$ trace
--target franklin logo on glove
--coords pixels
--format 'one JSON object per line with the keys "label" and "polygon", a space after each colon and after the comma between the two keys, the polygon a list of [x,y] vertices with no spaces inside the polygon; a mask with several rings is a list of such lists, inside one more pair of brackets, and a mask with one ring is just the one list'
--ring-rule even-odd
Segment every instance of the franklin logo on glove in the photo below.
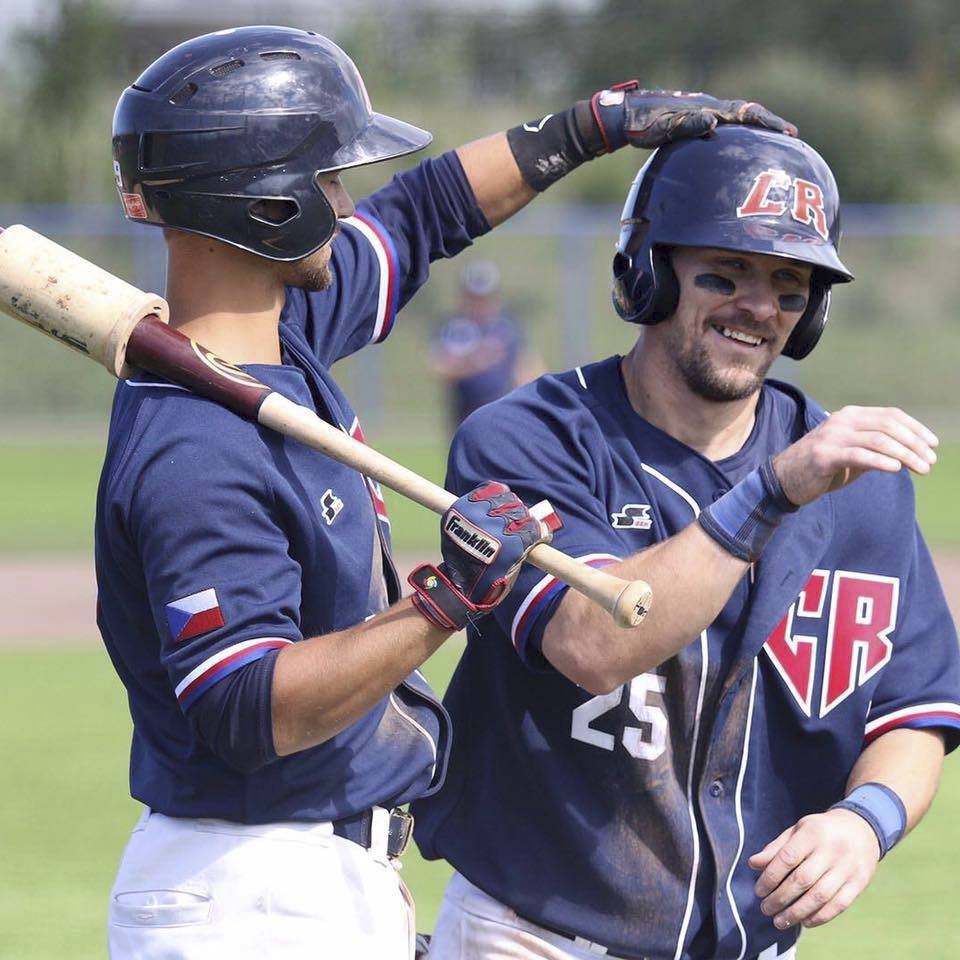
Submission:
{"label": "franklin logo on glove", "polygon": [[[424,564],[416,568],[407,579],[414,589],[413,602],[422,615],[441,629],[458,630],[493,610],[509,591],[528,553],[536,544],[551,540],[551,526],[557,526],[557,519],[540,521],[503,483],[487,481],[457,499],[441,519],[441,548],[443,559],[439,566]],[[550,505],[537,504],[538,513],[553,515]]]}
{"label": "franklin logo on glove", "polygon": [[495,558],[501,548],[499,542],[492,541],[478,528],[468,522],[456,512],[451,510],[444,525],[444,532],[449,536],[455,537],[459,542],[461,549],[478,559],[488,564]]}

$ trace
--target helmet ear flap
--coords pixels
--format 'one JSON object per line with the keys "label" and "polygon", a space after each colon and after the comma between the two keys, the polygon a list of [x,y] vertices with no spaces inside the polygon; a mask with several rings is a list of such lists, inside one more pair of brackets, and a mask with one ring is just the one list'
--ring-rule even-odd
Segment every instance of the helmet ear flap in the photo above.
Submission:
{"label": "helmet ear flap", "polygon": [[648,324],[657,324],[669,318],[675,312],[679,299],[679,283],[672,265],[670,247],[659,245],[653,248],[652,255],[654,291],[648,317],[641,322]]}
{"label": "helmet ear flap", "polygon": [[814,271],[810,283],[810,294],[807,307],[788,339],[781,354],[795,360],[800,360],[809,355],[817,344],[829,319],[829,308],[831,296],[831,283],[818,271]]}
{"label": "helmet ear flap", "polygon": [[[659,323],[671,316],[675,310],[679,295],[679,286],[670,259],[670,248],[656,245],[651,251],[645,244],[633,257],[621,250],[616,253],[613,262],[613,303],[620,317],[629,322],[647,325]],[[648,258],[650,262],[648,267],[641,262]]]}
{"label": "helmet ear flap", "polygon": [[632,259],[627,253],[618,250],[614,257],[613,264],[613,275],[612,298],[613,304],[618,314],[624,321],[638,323],[643,311],[644,296],[639,290],[641,276],[634,270]]}

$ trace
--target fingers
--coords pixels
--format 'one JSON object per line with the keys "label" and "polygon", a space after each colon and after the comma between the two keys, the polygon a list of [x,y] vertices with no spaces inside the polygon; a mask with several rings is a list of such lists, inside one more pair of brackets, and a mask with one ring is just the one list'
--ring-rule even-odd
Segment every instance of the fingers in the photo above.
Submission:
{"label": "fingers", "polygon": [[[931,465],[936,459],[930,460],[899,440],[882,431],[863,431],[853,434],[854,442],[865,451],[875,454],[878,459],[891,462],[895,471],[905,466],[915,473],[924,475],[930,472]],[[874,469],[884,469],[884,467],[870,467]]]}
{"label": "fingers", "polygon": [[691,139],[705,135],[714,129],[718,123],[719,117],[715,112],[704,108],[699,109],[679,111],[669,118],[669,139]]}
{"label": "fingers", "polygon": [[[833,425],[838,430],[844,428],[851,431],[850,439],[856,446],[897,462],[922,475],[930,472],[930,466],[938,460],[935,449],[939,441],[935,434],[914,418],[897,408],[869,408],[847,407],[835,414],[836,419]],[[885,467],[871,465],[869,469],[890,469]]]}
{"label": "fingers", "polygon": [[[812,853],[785,877],[783,881],[767,896],[761,901],[761,909],[764,914],[775,917],[775,925],[782,929],[797,921],[801,915],[803,900],[808,899],[816,904],[809,912],[821,908],[826,901],[819,899],[829,889],[833,878],[827,876],[830,865],[829,859],[822,854]],[[836,888],[830,891],[831,897],[842,882],[841,878],[836,881]]]}
{"label": "fingers", "polygon": [[842,885],[832,897],[821,907],[800,920],[804,927],[811,928],[827,923],[844,911],[852,904],[863,888],[853,880]]}
{"label": "fingers", "polygon": [[919,444],[919,448],[932,450],[939,445],[939,437],[922,423],[899,408],[868,407],[848,406],[833,414],[830,419],[846,423],[856,429],[880,429],[910,438],[910,444]]}
{"label": "fingers", "polygon": [[799,131],[795,125],[773,113],[757,102],[741,102],[736,112],[738,121],[747,125],[760,126],[786,134],[792,137],[796,137]]}
{"label": "fingers", "polygon": [[760,851],[752,855],[749,859],[748,863],[751,868],[759,870],[763,870],[769,863],[777,853],[789,836],[793,834],[795,827],[791,826],[771,841]]}
{"label": "fingers", "polygon": [[838,903],[834,902],[839,893],[849,884],[853,886],[852,881],[846,881],[842,872],[824,869],[820,876],[805,889],[800,889],[792,903],[787,903],[781,908],[774,906],[772,897],[761,904],[761,910],[768,915],[773,915],[774,925],[779,929],[785,929],[798,924],[809,925],[815,916],[830,913],[829,917],[823,920],[831,919],[849,906],[858,891],[847,901],[842,898]]}
{"label": "fingers", "polygon": [[807,857],[813,850],[812,835],[796,828],[791,828],[790,835],[780,846],[776,853],[769,861],[755,884],[755,891],[758,897],[765,898],[774,892],[780,885]]}
{"label": "fingers", "polygon": [[859,428],[881,432],[895,442],[898,458],[916,472],[928,472],[930,465],[936,462],[937,458],[935,449],[939,442],[935,434],[910,415],[896,408],[861,408],[860,414],[857,418]]}
{"label": "fingers", "polygon": [[714,101],[719,104],[716,113],[721,122],[730,123],[738,123],[751,126],[757,126],[783,133],[792,137],[796,137],[798,132],[797,127],[793,124],[770,111],[762,105],[754,101],[732,100]]}

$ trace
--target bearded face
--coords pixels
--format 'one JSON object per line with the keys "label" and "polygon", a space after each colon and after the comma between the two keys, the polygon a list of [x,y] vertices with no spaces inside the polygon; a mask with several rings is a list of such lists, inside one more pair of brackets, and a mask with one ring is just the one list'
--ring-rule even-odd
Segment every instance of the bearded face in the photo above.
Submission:
{"label": "bearded face", "polygon": [[726,402],[744,399],[757,392],[807,305],[812,267],[783,257],[711,249],[676,247],[672,252],[672,261],[679,283],[680,295],[675,313],[656,331],[681,378],[693,393],[712,402]]}

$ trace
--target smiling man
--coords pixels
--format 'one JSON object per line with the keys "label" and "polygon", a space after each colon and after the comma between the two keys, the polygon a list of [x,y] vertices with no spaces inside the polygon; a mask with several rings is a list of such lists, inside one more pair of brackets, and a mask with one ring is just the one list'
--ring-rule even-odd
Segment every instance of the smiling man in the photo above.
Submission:
{"label": "smiling man", "polygon": [[956,634],[915,519],[908,470],[925,475],[935,460],[936,436],[900,410],[848,407],[829,416],[797,388],[765,378],[779,354],[801,360],[815,347],[826,324],[831,286],[853,279],[839,257],[838,194],[830,168],[806,143],[766,131],[724,128],[705,138],[661,147],[640,172],[626,201],[613,269],[616,312],[645,329],[630,352],[539,380],[468,417],[450,451],[448,486],[462,492],[487,475],[500,477],[528,503],[548,496],[566,525],[554,535],[560,549],[623,576],[649,579],[655,603],[641,630],[625,631],[550,577],[525,569],[510,597],[473,632],[445,700],[458,732],[442,792],[415,805],[418,843],[428,856],[443,856],[457,868],[439,917],[430,960],[514,958],[668,960],[769,960],[795,957],[798,928],[827,922],[848,907],[871,880],[879,859],[923,816],[934,796],[944,755],[960,730],[960,664]]}

